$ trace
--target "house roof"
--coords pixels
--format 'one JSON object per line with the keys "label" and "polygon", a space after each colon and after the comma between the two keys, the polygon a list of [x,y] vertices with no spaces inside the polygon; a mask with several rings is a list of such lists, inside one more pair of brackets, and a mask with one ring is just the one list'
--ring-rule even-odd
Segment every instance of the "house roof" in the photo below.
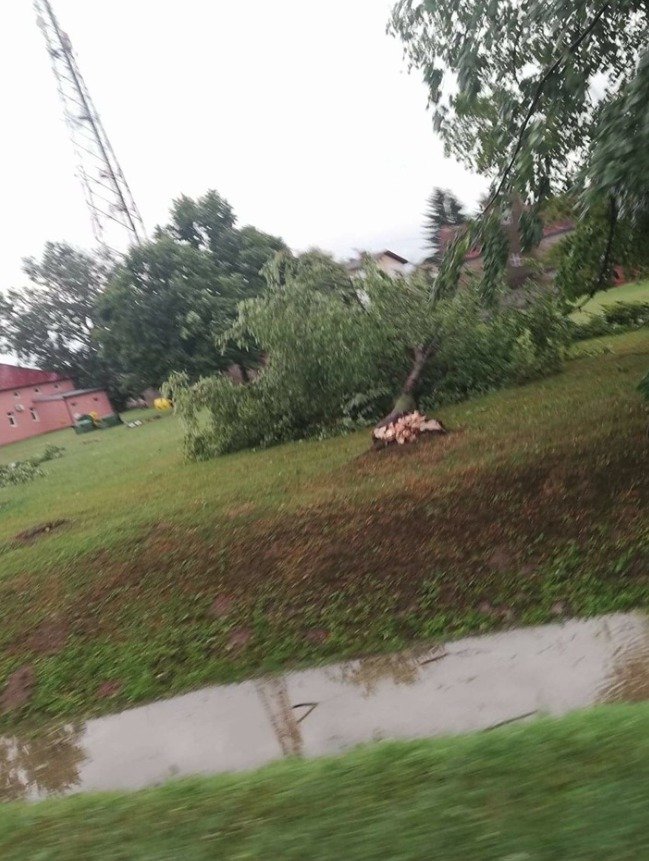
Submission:
{"label": "house roof", "polygon": [[15,389],[47,383],[64,381],[68,378],[55,372],[23,367],[4,363],[0,363],[0,391]]}
{"label": "house roof", "polygon": [[407,259],[387,249],[386,249],[379,252],[370,254],[361,254],[356,258],[350,260],[345,263],[346,268],[350,271],[356,271],[362,269],[366,258],[369,257],[374,260],[379,260],[385,256],[389,257],[400,263],[405,264],[409,263]]}
{"label": "house roof", "polygon": [[33,401],[38,403],[62,400],[66,400],[73,397],[103,391],[102,387],[94,387],[96,388],[82,389],[78,389],[61,392],[51,395],[46,395],[34,397]]}
{"label": "house roof", "polygon": [[404,264],[409,263],[407,259],[387,249],[374,255],[375,258],[378,259],[384,256],[390,257],[398,262]]}

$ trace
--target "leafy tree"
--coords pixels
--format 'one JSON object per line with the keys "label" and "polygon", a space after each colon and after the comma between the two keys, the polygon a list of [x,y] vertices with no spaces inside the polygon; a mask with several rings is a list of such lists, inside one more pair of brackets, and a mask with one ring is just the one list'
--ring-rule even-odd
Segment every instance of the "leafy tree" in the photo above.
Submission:
{"label": "leafy tree", "polygon": [[186,243],[197,249],[209,252],[220,273],[227,274],[236,271],[239,254],[239,235],[235,228],[236,218],[231,205],[214,190],[210,190],[204,195],[196,200],[184,195],[172,203],[170,224],[162,232],[181,242]]}
{"label": "leafy tree", "polygon": [[326,294],[335,294],[350,300],[357,300],[356,288],[344,264],[337,261],[329,254],[318,249],[311,249],[301,254],[293,255],[289,250],[277,255],[266,267],[264,271],[265,278],[271,287],[279,287],[291,281],[298,281],[310,290]]}
{"label": "leafy tree", "polygon": [[[494,179],[491,206],[504,194],[519,193],[527,204],[542,204],[550,195],[568,192],[578,198],[582,221],[606,208],[610,234],[622,220],[626,230],[643,230],[648,197],[646,164],[649,130],[643,119],[649,82],[646,42],[649,10],[644,0],[621,0],[595,3],[590,0],[492,0],[461,0],[452,4],[436,0],[400,0],[392,11],[391,28],[404,42],[412,65],[420,69],[427,84],[435,123],[449,154]],[[582,279],[583,292],[608,285],[611,273],[611,243],[607,234],[599,237],[600,273],[594,282]]]}
{"label": "leafy tree", "polygon": [[0,343],[4,350],[12,352],[21,360],[70,375],[80,386],[105,385],[112,387],[113,380],[109,368],[101,359],[94,335],[96,318],[95,305],[105,285],[112,263],[103,256],[87,253],[64,243],[47,242],[40,260],[29,258],[24,260],[23,269],[30,282],[24,289],[11,289],[5,297],[0,296]]}
{"label": "leafy tree", "polygon": [[257,296],[264,288],[266,283],[263,273],[264,267],[274,258],[277,253],[287,253],[287,248],[283,241],[277,237],[265,233],[252,226],[244,226],[238,232],[238,248],[237,269],[245,283],[245,293],[250,296]]}
{"label": "leafy tree", "polygon": [[240,280],[236,278],[221,279],[210,255],[190,245],[183,245],[165,235],[158,239],[131,249],[98,302],[97,309],[97,339],[104,355],[119,369],[125,389],[136,392],[148,386],[160,386],[172,370],[184,371],[194,378],[224,367],[226,361],[218,352],[214,344],[214,330],[222,327],[231,315],[242,292]]}
{"label": "leafy tree", "polygon": [[216,191],[210,191],[197,200],[184,196],[173,202],[169,224],[157,231],[153,241],[131,249],[98,302],[98,339],[103,357],[118,369],[123,386],[130,391],[137,391],[147,386],[160,386],[173,371],[186,373],[191,380],[238,364],[245,379],[248,368],[256,366],[259,356],[252,344],[246,348],[232,345],[217,346],[215,342],[232,323],[239,302],[257,295],[264,288],[263,267],[280,251],[286,248],[282,240],[249,226],[238,230],[233,209]]}
{"label": "leafy tree", "polygon": [[442,189],[436,188],[430,196],[425,216],[424,229],[427,243],[436,253],[439,249],[439,233],[441,228],[445,226],[458,226],[466,222],[467,218],[462,205],[451,191]]}

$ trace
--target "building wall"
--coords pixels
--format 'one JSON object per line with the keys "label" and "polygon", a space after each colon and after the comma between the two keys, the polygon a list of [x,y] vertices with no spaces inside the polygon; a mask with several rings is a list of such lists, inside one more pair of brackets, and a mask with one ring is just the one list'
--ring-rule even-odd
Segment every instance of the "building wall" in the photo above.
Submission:
{"label": "building wall", "polygon": [[64,401],[50,401],[39,403],[34,403],[33,397],[53,395],[74,389],[72,382],[67,380],[56,383],[48,383],[37,386],[0,392],[0,445],[18,441],[52,431],[71,426],[72,422]]}
{"label": "building wall", "polygon": [[384,255],[376,261],[379,269],[392,277],[400,276],[406,274],[406,268],[404,264],[386,255]]}
{"label": "building wall", "polygon": [[102,418],[112,414],[114,410],[105,392],[101,391],[97,391],[82,395],[77,395],[71,398],[66,399],[70,414],[74,417],[95,412]]}
{"label": "building wall", "polygon": [[48,383],[12,390],[0,391],[0,446],[73,426],[73,416],[95,412],[102,418],[111,414],[114,410],[106,393],[99,391],[60,400],[42,401],[33,399],[55,395],[74,390],[74,384],[69,379],[55,383]]}

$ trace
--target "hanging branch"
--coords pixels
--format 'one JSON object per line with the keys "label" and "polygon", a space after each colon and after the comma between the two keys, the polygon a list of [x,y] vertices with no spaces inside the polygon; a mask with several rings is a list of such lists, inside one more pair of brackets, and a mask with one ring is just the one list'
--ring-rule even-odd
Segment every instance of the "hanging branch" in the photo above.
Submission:
{"label": "hanging branch", "polygon": [[611,193],[609,201],[609,217],[607,242],[604,254],[601,260],[600,267],[597,279],[593,281],[592,287],[585,295],[581,302],[574,307],[574,310],[581,311],[586,304],[591,300],[594,295],[604,289],[606,285],[606,276],[611,264],[612,252],[619,215],[617,203],[614,193]]}
{"label": "hanging branch", "polygon": [[559,69],[564,61],[579,48],[598,23],[610,6],[610,2],[605,2],[601,8],[595,15],[586,29],[578,36],[574,40],[557,60],[551,64],[542,76],[537,86],[534,96],[521,126],[515,148],[512,156],[502,175],[499,183],[483,211],[484,214],[491,208],[498,198],[514,165],[523,145],[525,133],[540,100],[545,86],[549,80]]}
{"label": "hanging branch", "polygon": [[611,194],[610,198],[609,217],[609,228],[606,248],[600,268],[599,276],[597,280],[595,289],[590,293],[593,295],[603,289],[610,266],[613,246],[618,218],[618,209],[615,195]]}

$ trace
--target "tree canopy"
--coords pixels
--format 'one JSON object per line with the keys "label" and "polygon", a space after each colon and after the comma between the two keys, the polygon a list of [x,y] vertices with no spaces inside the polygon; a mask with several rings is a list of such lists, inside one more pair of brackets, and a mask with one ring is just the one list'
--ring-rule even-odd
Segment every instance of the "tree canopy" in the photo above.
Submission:
{"label": "tree canopy", "polygon": [[282,240],[248,225],[238,230],[233,209],[216,191],[209,191],[197,200],[184,195],[172,204],[169,224],[157,230],[154,240],[130,250],[98,301],[98,326],[96,336],[101,346],[102,355],[117,370],[127,391],[137,391],[147,386],[160,386],[173,371],[186,373],[191,380],[235,364],[244,367],[255,364],[255,351],[230,346],[222,353],[215,342],[233,321],[239,301],[258,295],[265,283],[261,271],[277,252],[286,248]]}
{"label": "tree canopy", "polygon": [[[460,0],[451,4],[442,0],[398,0],[391,17],[390,29],[403,40],[411,65],[423,73],[436,126],[448,152],[470,168],[493,178],[495,195],[518,192],[529,205],[538,204],[552,194],[569,191],[579,198],[580,223],[589,232],[591,256],[599,258],[598,276],[571,282],[572,295],[604,287],[611,275],[612,250],[617,232],[645,234],[647,225],[648,175],[645,169],[649,140],[649,125],[645,120],[649,80],[647,41],[649,10],[644,0],[599,0]],[[626,251],[639,264],[646,264],[645,243],[626,241]],[[603,230],[587,224],[591,218],[604,224]]]}
{"label": "tree canopy", "polygon": [[184,196],[173,202],[168,225],[157,229],[153,240],[133,248],[120,260],[78,250],[64,243],[47,243],[40,259],[30,258],[23,262],[29,285],[0,296],[0,347],[26,361],[71,375],[81,385],[104,385],[118,401],[149,386],[160,386],[173,370],[185,372],[191,379],[235,365],[255,365],[256,352],[229,345],[223,353],[215,342],[234,320],[239,301],[259,295],[266,283],[261,271],[278,251],[287,251],[283,241],[252,226],[237,227],[233,207],[214,190],[196,199]]}
{"label": "tree canopy", "polygon": [[467,222],[467,216],[462,205],[455,195],[447,189],[435,188],[429,198],[424,221],[424,231],[428,246],[435,252],[439,252],[439,233],[442,227],[447,226],[455,227]]}
{"label": "tree canopy", "polygon": [[0,346],[23,360],[70,375],[82,386],[108,383],[109,374],[99,355],[99,346],[94,337],[96,303],[104,288],[112,265],[105,257],[85,252],[64,243],[47,242],[40,259],[28,258],[24,260],[23,270],[30,282],[24,289],[11,289],[4,298],[0,294]]}

